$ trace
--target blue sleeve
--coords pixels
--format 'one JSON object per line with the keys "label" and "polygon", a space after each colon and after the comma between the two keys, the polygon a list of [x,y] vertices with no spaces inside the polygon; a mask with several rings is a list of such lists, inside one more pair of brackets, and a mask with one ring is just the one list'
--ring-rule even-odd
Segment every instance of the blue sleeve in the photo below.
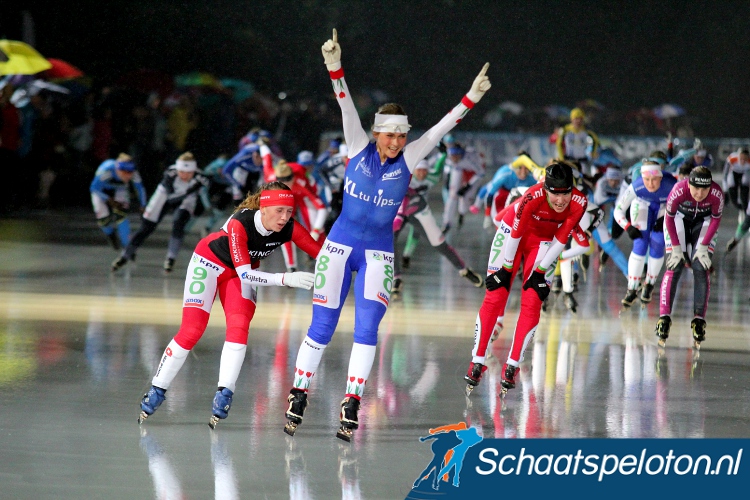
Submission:
{"label": "blue sleeve", "polygon": [[230,184],[235,186],[241,189],[242,187],[232,176],[233,172],[247,156],[242,150],[233,157],[225,163],[222,169],[222,175]]}
{"label": "blue sleeve", "polygon": [[134,186],[139,198],[140,206],[145,208],[147,204],[147,197],[145,188],[141,182],[133,182]]}
{"label": "blue sleeve", "polygon": [[503,165],[493,177],[492,181],[488,185],[487,195],[494,195],[500,188],[504,188],[509,190],[515,187],[512,182],[513,172],[508,167],[507,171]]}
{"label": "blue sleeve", "polygon": [[99,175],[95,176],[90,185],[90,192],[99,196],[104,200],[111,198],[103,191],[106,187],[106,184],[100,179]]}

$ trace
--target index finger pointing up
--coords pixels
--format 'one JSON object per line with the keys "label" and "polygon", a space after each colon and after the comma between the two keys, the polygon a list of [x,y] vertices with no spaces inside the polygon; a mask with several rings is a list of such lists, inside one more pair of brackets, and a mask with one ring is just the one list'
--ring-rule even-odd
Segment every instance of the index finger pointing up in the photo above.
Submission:
{"label": "index finger pointing up", "polygon": [[489,62],[487,62],[483,67],[478,76],[485,76],[486,73],[489,67]]}
{"label": "index finger pointing up", "polygon": [[334,43],[337,43],[337,30],[334,28],[333,30],[332,39]]}

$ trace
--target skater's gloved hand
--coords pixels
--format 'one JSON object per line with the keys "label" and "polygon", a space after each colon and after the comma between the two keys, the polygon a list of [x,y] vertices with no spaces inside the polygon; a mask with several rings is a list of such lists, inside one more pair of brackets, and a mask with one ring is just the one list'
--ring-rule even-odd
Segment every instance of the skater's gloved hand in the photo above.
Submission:
{"label": "skater's gloved hand", "polygon": [[463,186],[457,191],[457,195],[460,196],[464,196],[468,191],[471,187],[471,185],[469,184],[467,184]]}
{"label": "skater's gloved hand", "polygon": [[475,215],[479,213],[480,209],[475,205],[471,205],[469,209],[471,213]]}
{"label": "skater's gloved hand", "polygon": [[439,152],[442,153],[446,153],[447,151],[447,147],[445,143],[441,140],[438,144],[437,147]]}
{"label": "skater's gloved hand", "polygon": [[106,203],[111,209],[119,211],[125,211],[125,207],[124,206],[121,202],[119,202],[112,198],[107,198]]}
{"label": "skater's gloved hand", "polygon": [[318,241],[319,240],[321,236],[323,231],[320,229],[312,229],[314,230],[310,233],[312,238],[316,241]]}
{"label": "skater's gloved hand", "polygon": [[335,71],[341,68],[340,58],[341,60],[341,49],[338,42],[336,29],[333,29],[332,38],[325,42],[321,47],[325,63],[329,71]]}
{"label": "skater's gloved hand", "polygon": [[492,217],[488,215],[487,214],[484,218],[483,223],[483,227],[484,229],[488,229],[492,227],[493,224]]}
{"label": "skater's gloved hand", "polygon": [[491,85],[489,79],[486,75],[487,70],[489,67],[489,63],[486,63],[474,81],[470,90],[466,95],[473,103],[478,103],[486,92],[490,89]]}
{"label": "skater's gloved hand", "polygon": [[282,281],[282,285],[295,288],[303,288],[307,290],[311,289],[315,281],[315,276],[313,273],[305,272],[293,272],[289,273],[283,273]]}
{"label": "skater's gloved hand", "polygon": [[680,249],[674,249],[669,255],[667,262],[667,269],[673,271],[683,266],[686,260],[683,251]]}
{"label": "skater's gloved hand", "polygon": [[700,244],[696,246],[696,250],[692,260],[698,260],[702,267],[706,270],[710,269],[711,263],[711,256],[708,250],[708,246]]}
{"label": "skater's gloved hand", "polygon": [[489,276],[485,279],[486,290],[493,291],[498,289],[502,287],[509,290],[512,273],[504,267]]}
{"label": "skater's gloved hand", "polygon": [[642,237],[642,234],[640,230],[634,226],[633,225],[629,225],[626,229],[626,230],[628,234],[632,241],[633,240],[638,239]]}
{"label": "skater's gloved hand", "polygon": [[546,299],[550,292],[550,288],[546,281],[544,273],[539,271],[534,270],[528,280],[523,284],[523,291],[532,287],[542,301]]}
{"label": "skater's gloved hand", "polygon": [[664,230],[664,216],[660,216],[662,217],[657,218],[652,227],[652,231],[659,232],[663,232]]}

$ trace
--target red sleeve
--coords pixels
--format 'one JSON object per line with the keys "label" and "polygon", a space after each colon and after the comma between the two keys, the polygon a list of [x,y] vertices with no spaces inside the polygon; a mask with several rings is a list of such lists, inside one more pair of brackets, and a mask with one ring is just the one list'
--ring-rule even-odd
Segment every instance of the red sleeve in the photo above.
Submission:
{"label": "red sleeve", "polygon": [[316,258],[323,244],[324,240],[315,241],[304,227],[295,221],[292,236],[292,242],[296,244],[299,248],[311,257]]}
{"label": "red sleeve", "polygon": [[589,238],[581,228],[580,225],[576,225],[571,236],[581,247],[589,247]]}
{"label": "red sleeve", "polygon": [[230,255],[232,256],[232,262],[235,268],[242,265],[251,264],[251,259],[248,251],[247,238],[247,234],[245,229],[241,222],[234,218],[231,218],[227,225]]}
{"label": "red sleeve", "polygon": [[[530,191],[529,189],[521,198],[514,217],[510,236],[514,238],[520,239],[524,230],[528,230],[531,224],[532,214],[535,210],[536,206],[538,202],[535,197],[535,193],[539,190]],[[567,237],[570,233],[571,226],[566,235],[564,240],[560,241],[566,241]],[[540,199],[544,200],[543,195]]]}
{"label": "red sleeve", "polygon": [[273,160],[271,154],[265,154],[262,159],[264,176],[264,182],[268,183],[276,180],[275,172],[273,166]]}
{"label": "red sleeve", "polygon": [[312,203],[315,208],[319,210],[325,208],[325,205],[319,197],[310,189],[298,180],[295,184],[296,188],[297,186],[296,192],[300,193],[303,197],[307,199]]}
{"label": "red sleeve", "polygon": [[588,202],[585,196],[578,190],[574,189],[572,198],[570,204],[570,213],[568,217],[556,232],[555,237],[560,242],[565,243],[573,230],[580,222],[586,210]]}

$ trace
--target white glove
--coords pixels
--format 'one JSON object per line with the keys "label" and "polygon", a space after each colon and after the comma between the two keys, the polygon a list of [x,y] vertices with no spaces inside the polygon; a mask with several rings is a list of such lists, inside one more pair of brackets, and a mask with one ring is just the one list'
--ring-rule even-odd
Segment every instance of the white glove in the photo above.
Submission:
{"label": "white glove", "polygon": [[708,252],[708,245],[697,245],[693,260],[698,260],[702,267],[706,270],[710,268],[711,264],[711,257]]}
{"label": "white glove", "polygon": [[303,288],[308,290],[311,289],[315,281],[315,276],[313,273],[305,272],[294,272],[290,273],[283,273],[282,280],[282,285],[295,288]]}
{"label": "white glove", "polygon": [[669,255],[666,265],[668,270],[673,271],[684,265],[684,255],[681,248],[675,248]]}
{"label": "white glove", "polygon": [[336,29],[333,29],[332,39],[330,39],[323,44],[321,48],[328,71],[335,71],[341,68],[340,58],[341,60],[341,49],[337,39],[337,33]]}
{"label": "white glove", "polygon": [[311,233],[310,234],[312,238],[316,241],[318,241],[320,238],[323,232],[323,230],[319,229],[313,229]]}
{"label": "white glove", "polygon": [[466,95],[471,101],[475,103],[479,102],[487,90],[491,88],[489,77],[485,76],[490,63],[486,63],[474,81],[470,90]]}
{"label": "white glove", "polygon": [[484,229],[488,229],[492,227],[493,224],[492,217],[488,215],[485,215],[483,221],[483,227]]}

